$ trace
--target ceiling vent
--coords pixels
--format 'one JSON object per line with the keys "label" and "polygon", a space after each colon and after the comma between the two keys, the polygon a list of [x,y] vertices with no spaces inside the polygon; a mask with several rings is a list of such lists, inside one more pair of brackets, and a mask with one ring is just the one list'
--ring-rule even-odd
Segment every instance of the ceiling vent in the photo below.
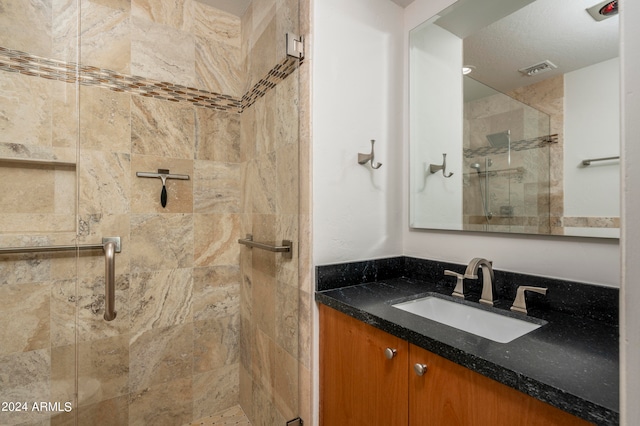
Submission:
{"label": "ceiling vent", "polygon": [[518,71],[526,76],[530,77],[545,72],[550,71],[557,68],[557,66],[548,60],[526,67],[519,69]]}

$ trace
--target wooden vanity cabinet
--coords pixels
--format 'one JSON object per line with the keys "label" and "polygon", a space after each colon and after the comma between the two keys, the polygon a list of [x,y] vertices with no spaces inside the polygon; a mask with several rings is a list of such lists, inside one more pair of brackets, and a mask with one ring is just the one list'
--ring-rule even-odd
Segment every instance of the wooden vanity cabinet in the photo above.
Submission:
{"label": "wooden vanity cabinet", "polygon": [[[320,309],[320,424],[324,426],[394,426],[399,425],[424,426],[428,425],[439,426],[582,426],[590,423],[461,366],[321,304]],[[416,375],[415,364],[426,365],[426,370],[422,376]],[[395,356],[388,360],[384,354],[387,348],[396,349]]]}
{"label": "wooden vanity cabinet", "polygon": [[[407,366],[409,361],[408,342],[391,335],[325,306],[320,304],[320,424],[327,426],[387,426],[408,424],[408,373]],[[385,355],[387,349],[396,350],[390,360]]]}

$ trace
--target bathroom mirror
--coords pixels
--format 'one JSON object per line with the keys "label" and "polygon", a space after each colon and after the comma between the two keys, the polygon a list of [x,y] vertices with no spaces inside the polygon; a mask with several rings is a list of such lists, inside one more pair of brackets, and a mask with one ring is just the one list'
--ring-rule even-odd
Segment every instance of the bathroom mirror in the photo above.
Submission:
{"label": "bathroom mirror", "polygon": [[410,227],[417,228],[619,238],[620,165],[619,158],[619,58],[617,2],[537,0],[459,0],[436,16],[412,30],[409,37],[410,101]]}

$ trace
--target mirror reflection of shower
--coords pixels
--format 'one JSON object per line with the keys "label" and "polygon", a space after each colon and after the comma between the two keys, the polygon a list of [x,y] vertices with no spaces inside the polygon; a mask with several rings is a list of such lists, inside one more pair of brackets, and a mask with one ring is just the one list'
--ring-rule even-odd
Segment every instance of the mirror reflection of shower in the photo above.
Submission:
{"label": "mirror reflection of shower", "polygon": [[[488,197],[489,193],[488,191],[489,187],[489,177],[488,168],[492,166],[492,162],[491,158],[486,157],[485,160],[485,165],[484,172],[481,172],[481,163],[472,163],[470,166],[471,168],[476,170],[478,178],[478,182],[483,213],[488,225],[494,214],[489,210],[489,201]],[[481,178],[484,174],[484,190],[483,187],[482,180]]]}

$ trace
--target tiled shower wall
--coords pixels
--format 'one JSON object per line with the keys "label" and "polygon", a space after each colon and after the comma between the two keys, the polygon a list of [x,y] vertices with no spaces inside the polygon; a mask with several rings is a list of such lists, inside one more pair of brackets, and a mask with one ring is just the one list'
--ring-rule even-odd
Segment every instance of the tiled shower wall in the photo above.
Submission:
{"label": "tiled shower wall", "polygon": [[[241,19],[195,1],[160,2],[117,0],[55,2],[48,0],[25,3],[17,0],[3,2],[0,42],[2,59],[0,107],[3,117],[0,138],[1,246],[60,244],[100,242],[102,236],[122,236],[123,252],[116,255],[116,321],[103,321],[104,266],[102,255],[23,255],[1,259],[0,295],[6,302],[0,309],[0,400],[74,401],[74,370],[78,367],[78,400],[71,413],[27,412],[0,413],[0,424],[36,423],[69,424],[76,414],[80,424],[183,424],[243,402],[246,413],[259,425],[296,414],[298,401],[298,259],[285,262],[273,255],[242,251],[236,240],[250,231],[259,239],[297,238],[297,74],[291,61],[283,61],[284,32],[297,21],[297,1],[258,1]],[[161,169],[192,177],[187,181],[167,181],[169,199],[166,209],[159,204],[161,180],[137,178],[135,172]],[[78,5],[81,12],[80,53],[76,48]],[[39,164],[7,160],[14,158],[44,160]],[[274,19],[282,13],[293,13],[296,18]]]}
{"label": "tiled shower wall", "polygon": [[[253,425],[281,425],[299,415],[299,360],[301,356],[299,345],[299,325],[300,305],[298,277],[300,244],[299,231],[300,190],[299,177],[299,69],[294,74],[243,110],[241,121],[241,150],[243,154],[244,180],[242,214],[242,234],[252,234],[255,240],[280,243],[284,240],[294,241],[292,258],[288,259],[283,255],[261,250],[243,248],[241,255],[241,310],[240,403]],[[254,85],[285,52],[285,32],[299,33],[297,0],[254,1],[242,18],[243,38],[243,50],[246,56],[248,85]]]}

